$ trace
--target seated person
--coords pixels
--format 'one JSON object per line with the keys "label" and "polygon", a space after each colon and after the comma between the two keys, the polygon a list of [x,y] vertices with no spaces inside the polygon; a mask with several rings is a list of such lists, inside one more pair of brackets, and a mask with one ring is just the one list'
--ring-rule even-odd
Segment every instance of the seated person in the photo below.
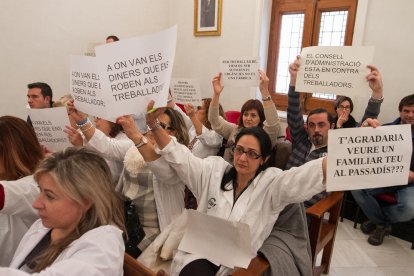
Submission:
{"label": "seated person", "polygon": [[[155,176],[152,171],[162,170],[167,165],[160,160],[155,162],[145,163],[138,149],[148,144],[155,145],[159,142],[153,137],[153,133],[156,129],[150,128],[145,138],[127,151],[124,162],[125,166],[118,183],[116,189],[131,200],[136,207],[136,211],[145,233],[144,239],[138,243],[138,249],[142,252],[168,224],[181,214],[184,208],[184,192],[185,186],[182,181],[173,175]],[[185,146],[189,143],[188,133],[183,119],[179,112],[171,108],[166,108],[163,113],[158,116],[159,127],[166,131],[167,134],[176,138],[178,142]],[[131,134],[139,133],[140,137],[143,137],[134,123],[131,116],[124,116],[119,118],[117,122],[122,125],[127,135],[132,139]]]}
{"label": "seated person", "polygon": [[221,84],[221,73],[213,78],[212,82],[214,91],[208,114],[208,119],[210,122],[213,130],[227,140],[227,143],[223,158],[228,161],[232,162],[231,148],[233,147],[235,138],[240,130],[246,127],[251,127],[258,126],[263,128],[270,137],[272,145],[273,147],[276,143],[281,131],[280,122],[276,108],[271,98],[268,88],[269,80],[265,73],[259,70],[260,76],[260,84],[259,86],[262,97],[263,103],[256,99],[252,99],[245,102],[242,107],[238,125],[232,123],[219,116],[219,99],[224,87]]}
{"label": "seated person", "polygon": [[[211,100],[211,98],[202,99],[202,104],[196,108],[190,104],[185,104],[184,106],[188,116],[191,120],[192,124],[191,128],[189,129],[189,133],[190,139],[189,148],[196,157],[203,158],[216,155],[218,151],[221,147],[223,142],[223,137],[217,133],[212,129],[211,124],[208,120],[208,112]],[[225,118],[224,112],[222,107],[223,106],[219,105],[219,115],[224,118]]]}
{"label": "seated person", "polygon": [[[234,158],[232,165],[220,157],[214,156],[203,159],[196,158],[186,147],[179,144],[162,129],[157,127],[156,116],[163,109],[159,109],[147,115],[147,122],[150,127],[156,127],[156,131],[152,131],[157,142],[157,148],[155,152],[149,144],[139,148],[142,155],[147,162],[162,160],[167,163],[164,168],[153,172],[157,177],[167,173],[171,170],[185,183],[197,199],[199,212],[234,221],[241,221],[248,224],[252,232],[252,248],[255,252],[262,246],[263,242],[269,235],[281,211],[289,204],[302,202],[307,198],[325,189],[324,176],[326,169],[326,158],[309,162],[302,167],[284,171],[269,166],[269,157],[271,150],[271,140],[262,127],[251,127],[241,129],[235,139]],[[178,251],[173,260],[170,273],[174,275],[197,275],[201,270],[210,274],[226,275],[232,270],[224,266],[218,266],[209,261],[184,252]],[[128,135],[136,144],[144,138],[137,133]],[[211,205],[211,198],[215,198],[215,204]],[[153,101],[148,108],[152,108]]]}
{"label": "seated person", "polygon": [[33,207],[38,210],[40,219],[33,224],[24,236],[17,249],[9,268],[0,268],[0,275],[28,275],[36,272],[45,275],[123,275],[124,245],[122,234],[124,228],[123,211],[121,200],[117,195],[111,182],[111,173],[104,159],[97,152],[84,148],[68,148],[62,151],[54,153],[45,158],[39,165],[35,172],[34,177],[40,188],[40,194],[34,202]]}
{"label": "seated person", "polygon": [[[354,198],[369,220],[361,224],[361,229],[365,234],[369,234],[368,242],[372,245],[382,245],[385,235],[390,233],[391,229],[391,224],[401,222],[408,221],[414,219],[414,150],[412,154],[408,181],[408,185],[400,186],[393,186],[373,189],[355,190],[351,191]],[[399,104],[400,117],[394,121],[386,125],[410,124],[412,130],[413,138],[412,142],[414,148],[414,94],[402,98]],[[374,197],[383,193],[390,193],[394,194],[397,200],[396,204],[381,206]]]}
{"label": "seated person", "polygon": [[25,121],[19,118],[10,116],[2,116],[0,119],[0,221],[0,266],[8,266],[21,239],[33,223],[38,219],[38,215],[35,209],[31,205],[39,193],[39,189],[32,176],[36,167],[43,158],[43,153],[34,131]]}

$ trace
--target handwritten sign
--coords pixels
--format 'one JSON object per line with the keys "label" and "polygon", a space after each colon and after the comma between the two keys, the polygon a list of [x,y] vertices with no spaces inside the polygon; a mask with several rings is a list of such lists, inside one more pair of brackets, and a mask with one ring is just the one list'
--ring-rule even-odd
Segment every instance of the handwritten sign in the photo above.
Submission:
{"label": "handwritten sign", "polygon": [[329,130],[328,148],[329,150],[327,168],[327,190],[330,191],[374,188],[407,184],[411,158],[412,148],[411,126],[407,124],[406,125],[384,126],[376,128],[351,128],[345,129]]}
{"label": "handwritten sign", "polygon": [[70,124],[67,113],[66,107],[55,107],[57,108],[33,109],[29,109],[28,112],[33,126],[38,139],[39,143],[43,145],[47,148],[53,151],[58,151],[66,148],[72,146],[69,141],[67,137],[66,133],[64,133],[65,126]]}
{"label": "handwritten sign", "polygon": [[223,86],[234,86],[238,87],[245,86],[243,87],[255,86],[259,86],[259,71],[258,73],[259,65],[259,57],[234,57],[232,58],[221,58],[220,62],[220,66],[222,74],[222,78],[221,81]]}
{"label": "handwritten sign", "polygon": [[96,58],[87,56],[71,56],[70,88],[71,93],[74,99],[74,103],[77,109],[85,113],[103,118],[108,118],[105,109],[105,102],[103,98],[102,93],[99,75],[97,73],[97,69]]}
{"label": "handwritten sign", "polygon": [[107,111],[109,117],[115,117],[123,115],[139,113],[145,111],[148,103],[151,99],[155,101],[155,107],[165,106],[167,100],[176,47],[177,27],[175,26],[161,32],[144,36],[127,39],[99,46],[95,48],[98,66],[98,71],[101,78],[101,83]]}
{"label": "handwritten sign", "polygon": [[342,47],[330,46],[316,46],[303,49],[301,55],[301,66],[297,75],[296,86],[296,91],[305,92],[316,92],[354,96],[364,93],[369,88],[365,77],[369,70],[366,66],[372,63],[374,52],[373,47],[360,47],[346,46]]}
{"label": "handwritten sign", "polygon": [[171,87],[173,98],[175,102],[181,104],[190,103],[194,105],[199,105],[201,100],[201,94],[199,81],[194,79],[182,78],[173,78]]}

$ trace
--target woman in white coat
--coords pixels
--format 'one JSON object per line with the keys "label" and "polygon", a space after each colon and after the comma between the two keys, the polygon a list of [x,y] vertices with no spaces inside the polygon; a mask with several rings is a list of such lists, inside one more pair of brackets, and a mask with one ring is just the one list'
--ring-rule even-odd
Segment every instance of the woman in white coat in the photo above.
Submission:
{"label": "woman in white coat", "polygon": [[38,218],[37,212],[31,206],[39,191],[38,187],[31,175],[43,157],[42,149],[38,141],[34,130],[22,119],[10,116],[2,116],[0,119],[0,253],[0,266],[5,266],[9,265],[15,251],[22,237],[30,227]]}
{"label": "woman in white coat", "polygon": [[111,179],[111,173],[104,159],[95,151],[84,148],[68,148],[62,151],[54,153],[43,160],[35,172],[34,177],[40,188],[40,193],[32,206],[39,211],[40,220],[36,221],[24,236],[17,249],[9,268],[0,268],[0,275],[28,275],[34,273],[41,275],[123,275],[124,245],[122,234],[124,227],[122,202],[116,194]]}
{"label": "woman in white coat", "polygon": [[[174,170],[176,174],[190,189],[198,201],[198,211],[214,216],[234,221],[238,221],[246,223],[250,226],[252,237],[251,245],[254,252],[258,250],[271,231],[279,213],[290,203],[301,202],[325,189],[324,180],[325,180],[326,162],[325,158],[309,162],[300,167],[285,172],[273,167],[269,169],[269,159],[271,151],[271,142],[269,137],[261,127],[242,128],[235,140],[233,167],[220,157],[209,157],[205,159],[200,159],[191,154],[189,150],[170,137],[161,129],[153,131],[158,147],[155,151],[149,146],[140,147],[140,152],[147,161],[162,159],[169,165],[163,169],[152,172],[160,177],[170,169]],[[178,251],[173,260],[170,271],[171,275],[200,275],[200,271],[210,271],[210,274],[226,275],[232,270],[224,266],[217,266],[208,260],[186,253]],[[150,127],[156,126],[157,122],[154,118],[158,112],[153,112],[147,116],[147,122]],[[143,138],[139,134],[127,134],[136,144]]]}

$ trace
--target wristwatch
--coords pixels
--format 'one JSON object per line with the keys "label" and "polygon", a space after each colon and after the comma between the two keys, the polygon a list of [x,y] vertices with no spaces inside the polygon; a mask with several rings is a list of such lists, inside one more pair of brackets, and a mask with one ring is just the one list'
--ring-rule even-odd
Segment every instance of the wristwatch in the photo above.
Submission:
{"label": "wristwatch", "polygon": [[141,141],[138,143],[134,145],[136,146],[134,147],[139,148],[144,145],[148,143],[148,138],[147,140],[146,136],[142,136]]}
{"label": "wristwatch", "polygon": [[270,95],[264,98],[262,98],[262,101],[270,101],[272,99]]}

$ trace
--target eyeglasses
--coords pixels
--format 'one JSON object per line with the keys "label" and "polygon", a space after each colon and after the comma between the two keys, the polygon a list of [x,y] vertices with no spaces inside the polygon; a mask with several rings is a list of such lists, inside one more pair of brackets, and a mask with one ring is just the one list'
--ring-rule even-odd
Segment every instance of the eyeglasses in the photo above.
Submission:
{"label": "eyeglasses", "polygon": [[339,107],[338,105],[338,109],[345,110],[349,110],[352,108],[349,106],[344,106],[340,105]]}
{"label": "eyeglasses", "polygon": [[251,159],[257,159],[263,156],[261,155],[260,155],[253,150],[249,150],[245,151],[243,147],[239,146],[235,146],[234,148],[233,146],[233,151],[234,155],[241,156],[244,152],[248,158]]}
{"label": "eyeglasses", "polygon": [[169,131],[175,130],[173,128],[161,122],[159,122],[159,125],[165,130],[171,130]]}

